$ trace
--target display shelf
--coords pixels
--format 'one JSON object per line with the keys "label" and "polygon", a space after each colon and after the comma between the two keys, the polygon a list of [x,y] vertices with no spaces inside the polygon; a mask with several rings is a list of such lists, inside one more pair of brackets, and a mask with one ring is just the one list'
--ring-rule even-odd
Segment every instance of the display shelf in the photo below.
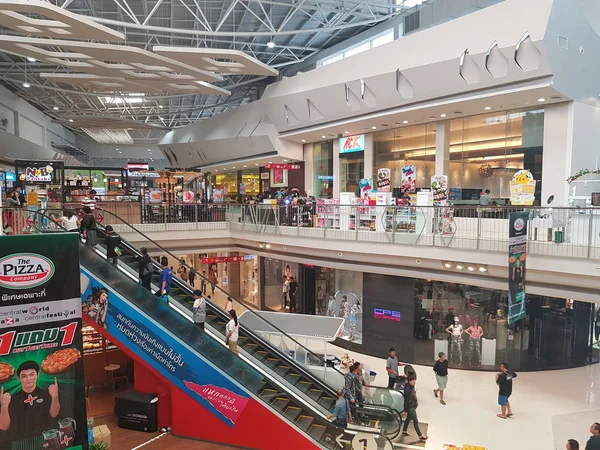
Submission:
{"label": "display shelf", "polygon": [[108,350],[113,350],[118,348],[108,340],[107,340],[90,326],[87,326],[82,329],[84,355],[92,354],[101,353]]}

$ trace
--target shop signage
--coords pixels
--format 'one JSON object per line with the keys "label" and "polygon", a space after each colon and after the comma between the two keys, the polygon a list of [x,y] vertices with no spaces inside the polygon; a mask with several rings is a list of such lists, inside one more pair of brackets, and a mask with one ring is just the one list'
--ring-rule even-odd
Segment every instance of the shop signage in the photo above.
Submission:
{"label": "shop signage", "polygon": [[401,182],[403,191],[408,190],[411,194],[416,192],[416,165],[410,165],[408,166],[402,166],[402,177]]}
{"label": "shop signage", "polygon": [[377,178],[377,190],[380,192],[391,192],[391,170],[388,168],[382,168],[378,169]]}
{"label": "shop signage", "polygon": [[433,200],[434,206],[442,206],[446,205],[448,194],[448,177],[444,175],[431,176],[431,185],[433,196]]}
{"label": "shop signage", "polygon": [[241,262],[255,259],[255,255],[243,255],[239,256],[235,256],[213,257],[202,257],[202,264],[228,263],[233,262],[233,263],[237,262]]}
{"label": "shop signage", "polygon": [[4,176],[6,181],[16,181],[16,177],[14,173],[5,173]]}
{"label": "shop signage", "polygon": [[83,349],[79,272],[79,243],[77,235],[67,233],[55,235],[0,236],[0,342],[0,393],[3,413],[8,415],[8,429],[0,433],[0,448],[55,449],[81,450],[87,447],[86,408],[82,353]]}
{"label": "shop signage", "polygon": [[390,310],[377,308],[374,308],[374,318],[377,319],[389,320],[392,321],[401,322],[401,312],[399,311]]}
{"label": "shop signage", "polygon": [[334,178],[333,175],[318,175],[318,180],[325,181],[333,181]]}
{"label": "shop signage", "polygon": [[43,182],[47,183],[52,181],[52,173],[54,170],[53,166],[48,165],[44,167],[26,167],[25,172],[19,176],[21,181],[30,182]]}
{"label": "shop signage", "polygon": [[533,176],[529,170],[520,170],[514,174],[510,183],[511,201],[511,205],[533,205],[535,198],[536,181],[534,180]]}
{"label": "shop signage", "polygon": [[301,165],[297,164],[273,164],[269,163],[265,165],[266,170],[267,169],[271,169],[290,170],[299,170],[301,169]]}
{"label": "shop signage", "polygon": [[149,170],[149,165],[145,163],[128,163],[127,166],[127,170],[137,170],[135,171],[144,170]]}
{"label": "shop signage", "polygon": [[128,168],[127,173],[129,177],[136,177],[143,178],[141,177],[152,178],[160,178],[160,174],[156,172],[144,172],[129,170]]}
{"label": "shop signage", "polygon": [[[225,376],[223,371],[234,379],[249,378],[243,381],[250,386],[259,383],[258,374],[248,372],[240,373],[241,367],[224,346],[217,346],[202,337],[195,343],[196,351],[158,324],[142,311],[134,307],[122,297],[93,275],[82,268],[81,275],[86,284],[81,299],[84,311],[96,312],[87,316],[86,320],[95,322],[111,336],[111,341],[125,346],[140,360],[149,365],[167,380],[209,411],[230,427],[234,426],[240,417],[250,399],[248,394],[242,387]],[[166,308],[162,314],[166,316],[173,314],[171,309],[165,305],[158,303],[147,307]],[[220,365],[222,372],[215,368],[215,361]],[[104,314],[98,314],[103,309]]]}
{"label": "shop signage", "polygon": [[339,139],[340,154],[347,153],[363,151],[365,147],[365,135],[356,135],[354,136],[350,136],[344,137]]}
{"label": "shop signage", "polygon": [[261,179],[264,180],[269,180],[270,176],[270,173],[268,172],[262,172],[261,175]]}
{"label": "shop signage", "polygon": [[528,226],[529,212],[518,212],[510,213],[509,218],[509,248],[508,283],[509,287],[508,308],[508,323],[511,324],[525,317],[526,313],[525,308],[525,280],[528,234]]}

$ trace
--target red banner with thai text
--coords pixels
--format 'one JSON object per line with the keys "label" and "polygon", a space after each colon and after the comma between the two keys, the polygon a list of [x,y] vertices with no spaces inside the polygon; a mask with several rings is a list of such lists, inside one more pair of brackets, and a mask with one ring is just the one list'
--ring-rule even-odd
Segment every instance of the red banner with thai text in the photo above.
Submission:
{"label": "red banner with thai text", "polygon": [[297,164],[275,164],[269,163],[265,165],[265,168],[270,169],[278,169],[295,170],[299,170],[301,169],[301,165]]}

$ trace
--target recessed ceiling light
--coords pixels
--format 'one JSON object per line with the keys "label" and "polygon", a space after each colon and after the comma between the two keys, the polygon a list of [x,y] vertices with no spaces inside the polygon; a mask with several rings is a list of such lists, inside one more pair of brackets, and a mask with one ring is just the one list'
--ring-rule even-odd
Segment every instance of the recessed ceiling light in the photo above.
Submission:
{"label": "recessed ceiling light", "polygon": [[270,161],[267,163],[272,164],[272,162]]}
{"label": "recessed ceiling light", "polygon": [[69,122],[73,123],[75,121],[73,119],[69,119]]}
{"label": "recessed ceiling light", "polygon": [[483,266],[480,266],[479,269],[480,272],[485,272],[487,271],[487,267]]}
{"label": "recessed ceiling light", "polygon": [[301,142],[303,142],[303,143],[307,141],[304,139],[302,139]]}
{"label": "recessed ceiling light", "polygon": [[269,48],[273,48],[275,47],[275,43],[273,41],[269,41],[267,44],[268,49]]}
{"label": "recessed ceiling light", "polygon": [[59,107],[58,106],[54,106],[53,109],[53,110],[58,111],[59,109]]}
{"label": "recessed ceiling light", "polygon": [[349,134],[349,131],[344,131],[344,134]]}
{"label": "recessed ceiling light", "polygon": [[473,270],[474,272],[476,268],[473,266],[468,266],[468,268],[467,266],[468,270],[472,272]]}
{"label": "recessed ceiling light", "polygon": [[444,113],[440,115],[440,117],[445,118],[447,117],[447,114]]}
{"label": "recessed ceiling light", "polygon": [[232,166],[232,169],[236,169],[236,167],[234,166]]}
{"label": "recessed ceiling light", "polygon": [[375,130],[378,128],[376,126],[372,126],[371,129]]}
{"label": "recessed ceiling light", "polygon": [[326,139],[326,136],[324,135],[322,135],[322,139]]}
{"label": "recessed ceiling light", "polygon": [[540,98],[539,97],[538,102],[544,102],[547,100],[544,98]]}
{"label": "recessed ceiling light", "polygon": [[434,120],[437,118],[434,116],[429,117],[430,120]]}
{"label": "recessed ceiling light", "polygon": [[458,270],[461,270],[465,267],[461,264],[457,264],[456,267]]}
{"label": "recessed ceiling light", "polygon": [[488,111],[492,109],[490,106],[486,106],[485,108],[484,106],[484,110]]}
{"label": "recessed ceiling light", "polygon": [[407,124],[410,122],[408,120],[404,120],[403,123],[403,124]]}
{"label": "recessed ceiling light", "polygon": [[30,83],[26,82],[25,82],[21,84],[23,85],[22,86],[25,88],[29,88],[31,87]]}
{"label": "recessed ceiling light", "polygon": [[164,108],[163,105],[159,105],[159,108],[162,109]]}
{"label": "recessed ceiling light", "polygon": [[247,165],[243,165],[244,168],[248,166]]}
{"label": "recessed ceiling light", "polygon": [[114,149],[117,151],[119,151],[119,148]]}
{"label": "recessed ceiling light", "polygon": [[36,61],[36,59],[31,57],[27,57],[27,61],[33,63],[37,62]]}
{"label": "recessed ceiling light", "polygon": [[448,269],[453,267],[453,264],[449,262],[445,262],[444,265],[444,267]]}
{"label": "recessed ceiling light", "polygon": [[223,170],[228,170],[225,168],[223,168]]}
{"label": "recessed ceiling light", "polygon": [[255,162],[255,166],[258,166],[260,164],[256,163]]}

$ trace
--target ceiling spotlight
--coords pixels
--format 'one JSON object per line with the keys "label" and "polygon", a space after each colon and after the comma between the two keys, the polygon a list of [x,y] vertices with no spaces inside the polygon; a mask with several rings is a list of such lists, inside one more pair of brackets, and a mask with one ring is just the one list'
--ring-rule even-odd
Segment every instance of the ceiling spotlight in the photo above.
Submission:
{"label": "ceiling spotlight", "polygon": [[486,266],[479,266],[478,270],[483,273],[483,272],[487,272],[487,270],[488,270]]}
{"label": "ceiling spotlight", "polygon": [[285,162],[287,162],[287,159],[282,160]]}
{"label": "ceiling spotlight", "polygon": [[271,247],[271,245],[267,243],[265,246],[266,249],[270,249]]}
{"label": "ceiling spotlight", "polygon": [[248,166],[247,165],[243,165],[244,168]]}
{"label": "ceiling spotlight", "polygon": [[447,114],[444,113],[440,115],[440,117],[445,118],[447,117]]}
{"label": "ceiling spotlight", "polygon": [[269,41],[267,44],[268,49],[269,48],[273,48],[275,47],[275,43],[273,41]]}
{"label": "ceiling spotlight", "polygon": [[307,141],[304,139],[302,139],[301,142],[303,142],[303,143]]}
{"label": "ceiling spotlight", "polygon": [[453,267],[453,264],[450,262],[444,262],[443,264],[446,269],[449,269]]}
{"label": "ceiling spotlight", "polygon": [[459,263],[457,265],[456,263],[456,267],[458,270],[462,270],[464,267],[464,265]]}
{"label": "ceiling spotlight", "polygon": [[477,269],[473,266],[470,265],[467,267],[468,271],[472,272],[476,270]]}
{"label": "ceiling spotlight", "polygon": [[547,100],[544,98],[540,98],[539,97],[538,102],[544,102]]}
{"label": "ceiling spotlight", "polygon": [[59,107],[58,106],[54,106],[53,109],[54,111],[58,111],[59,109]]}
{"label": "ceiling spotlight", "polygon": [[344,134],[349,134],[349,131],[344,131]]}
{"label": "ceiling spotlight", "polygon": [[322,139],[326,139],[326,136],[324,135],[321,136]]}
{"label": "ceiling spotlight", "polygon": [[272,161],[267,162],[270,164],[272,164]]}
{"label": "ceiling spotlight", "polygon": [[30,83],[26,82],[25,82],[21,84],[23,85],[22,86],[25,88],[29,88],[31,87]]}
{"label": "ceiling spotlight", "polygon": [[69,119],[69,122],[72,123],[75,121],[73,119]]}
{"label": "ceiling spotlight", "polygon": [[36,59],[31,57],[27,57],[27,61],[33,63],[37,62],[36,61]]}
{"label": "ceiling spotlight", "polygon": [[484,106],[484,110],[488,111],[492,109],[490,106],[486,106],[485,108]]}
{"label": "ceiling spotlight", "polygon": [[232,166],[232,169],[236,169],[236,167],[234,166]]}
{"label": "ceiling spotlight", "polygon": [[372,130],[376,130],[378,128],[376,126],[372,126],[371,128]]}
{"label": "ceiling spotlight", "polygon": [[159,105],[159,108],[162,109],[164,108],[163,105]]}
{"label": "ceiling spotlight", "polygon": [[255,162],[255,166],[258,166],[260,164],[256,163]]}
{"label": "ceiling spotlight", "polygon": [[404,120],[403,123],[403,124],[407,124],[410,122],[408,120]]}

